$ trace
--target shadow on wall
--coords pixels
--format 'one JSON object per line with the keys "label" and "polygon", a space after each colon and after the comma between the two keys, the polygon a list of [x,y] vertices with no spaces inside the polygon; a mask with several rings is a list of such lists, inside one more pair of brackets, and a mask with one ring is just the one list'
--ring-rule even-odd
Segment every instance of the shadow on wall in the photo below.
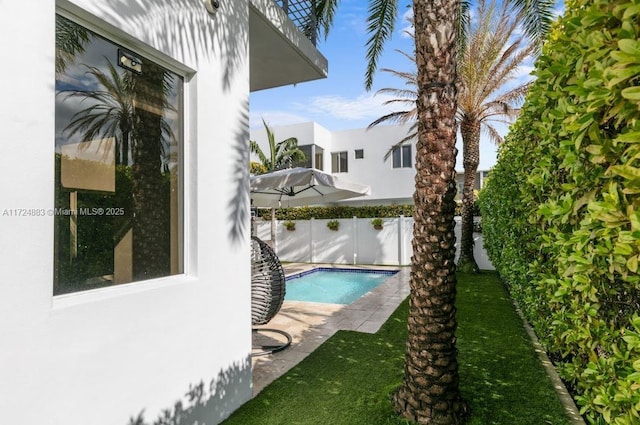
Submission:
{"label": "shadow on wall", "polygon": [[235,364],[227,370],[220,371],[217,377],[207,385],[203,382],[190,386],[183,400],[176,401],[172,407],[164,409],[157,419],[148,423],[144,416],[144,409],[135,417],[130,419],[127,425],[216,425],[231,414],[237,406],[235,403],[228,403],[229,400],[238,400],[238,398],[249,398],[252,394],[243,394],[240,389],[247,380],[251,381],[251,361],[248,356],[242,364]]}
{"label": "shadow on wall", "polygon": [[229,218],[231,223],[231,227],[229,231],[229,239],[232,244],[237,244],[243,240],[247,233],[249,228],[251,219],[249,214],[250,208],[249,191],[250,193],[249,180],[249,145],[247,142],[249,139],[249,104],[247,99],[243,104],[243,109],[239,114],[239,121],[236,127],[233,149],[235,158],[234,163],[234,168],[229,185],[234,188],[235,196],[229,199]]}
{"label": "shadow on wall", "polygon": [[[202,1],[184,0],[113,0],[101,3],[100,11],[111,20],[122,24],[123,28],[132,28],[131,34],[163,50],[177,51],[180,56],[176,58],[185,62],[198,62],[220,56],[224,62],[224,74],[221,79],[223,91],[230,91],[233,81],[239,70],[243,68],[248,59],[248,30],[249,9],[245,2],[220,2],[220,10],[212,17],[206,11]],[[156,31],[140,27],[139,23],[144,21],[151,14],[158,26]],[[181,28],[177,33],[162,31],[163,28]],[[205,52],[203,56],[198,56],[201,52]]]}
{"label": "shadow on wall", "polygon": [[[119,23],[124,28],[132,28],[131,34],[162,50],[177,52],[177,59],[187,63],[196,63],[222,57],[224,73],[220,77],[223,92],[231,92],[235,78],[245,78],[240,74],[247,65],[249,51],[248,38],[249,7],[243,2],[220,2],[220,10],[212,17],[206,11],[202,1],[184,0],[113,0],[99,4],[100,12],[110,20]],[[237,114],[233,144],[235,165],[229,181],[220,182],[219,191],[212,191],[211,196],[219,196],[224,193],[228,198],[228,205],[230,224],[228,235],[230,241],[234,246],[243,241],[249,230],[249,152],[248,148],[249,130],[249,106],[247,97]],[[139,22],[144,22],[150,14],[158,25],[155,30],[146,28],[140,29]],[[162,31],[162,28],[181,28],[178,32]],[[235,187],[234,192],[223,190],[227,187]],[[206,140],[202,143],[215,143],[220,141]],[[216,78],[212,75],[205,78]]]}

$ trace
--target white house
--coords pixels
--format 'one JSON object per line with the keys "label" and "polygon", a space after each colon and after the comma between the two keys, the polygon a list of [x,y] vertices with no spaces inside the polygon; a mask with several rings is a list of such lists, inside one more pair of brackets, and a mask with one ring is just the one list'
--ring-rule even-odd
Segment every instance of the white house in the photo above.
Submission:
{"label": "white house", "polygon": [[183,423],[216,424],[251,397],[251,311],[250,306],[248,152],[248,101],[250,91],[324,78],[327,74],[327,61],[296,26],[300,11],[311,11],[311,1],[299,1],[289,14],[273,0],[60,0],[38,3],[11,0],[2,2],[0,22],[3,61],[0,76],[3,98],[0,111],[4,142],[0,163],[2,179],[0,202],[0,407],[2,423],[20,425],[121,425],[154,423],[164,411],[171,417],[180,409]]}
{"label": "white house", "polygon": [[[415,159],[416,139],[409,140],[392,150],[391,148],[410,135],[410,124],[400,125],[382,125],[371,128],[363,128],[335,131],[330,131],[315,122],[270,127],[275,136],[276,142],[292,137],[297,138],[299,147],[304,152],[307,159],[306,163],[299,165],[311,168],[315,168],[339,175],[351,181],[371,186],[371,195],[335,202],[342,205],[383,205],[396,204],[401,205],[414,203],[412,198],[415,185]],[[262,150],[268,153],[268,144],[265,130],[263,126],[259,128],[252,128],[250,138],[259,144]],[[461,165],[461,158],[459,153],[457,169],[458,197],[462,192],[463,175]],[[489,168],[479,169],[476,181],[476,188],[481,189]]]}

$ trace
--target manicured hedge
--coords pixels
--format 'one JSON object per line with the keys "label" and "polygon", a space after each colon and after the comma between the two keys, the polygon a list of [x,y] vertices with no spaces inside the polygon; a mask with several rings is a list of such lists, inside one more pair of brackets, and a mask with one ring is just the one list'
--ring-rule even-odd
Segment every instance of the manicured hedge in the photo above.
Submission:
{"label": "manicured hedge", "polygon": [[500,150],[498,161],[480,195],[483,223],[484,245],[493,263],[550,353],[589,423],[640,424],[640,278],[638,267],[640,254],[640,0],[566,0],[566,13],[554,30],[536,64],[536,82],[528,95],[520,117]]}
{"label": "manicured hedge", "polygon": [[[413,205],[391,205],[389,206],[375,206],[359,207],[341,206],[319,207],[310,207],[280,208],[276,209],[276,218],[279,220],[307,220],[312,218],[321,219],[348,218],[356,217],[360,218],[387,217],[397,217],[401,215],[411,217],[413,213]],[[261,209],[259,211],[259,216],[266,220],[271,220],[270,209]]]}
{"label": "manicured hedge", "polygon": [[[373,218],[398,217],[401,215],[408,217],[413,217],[413,205],[379,205],[377,206],[361,206],[357,207],[347,206],[311,207],[280,208],[276,209],[276,218],[279,220],[307,220],[312,218],[321,219],[346,218],[358,217],[359,218]],[[257,215],[265,220],[271,220],[271,213],[269,208],[259,208]],[[476,216],[480,216],[480,210],[477,202],[474,208]],[[457,204],[456,215],[460,215],[461,204]]]}

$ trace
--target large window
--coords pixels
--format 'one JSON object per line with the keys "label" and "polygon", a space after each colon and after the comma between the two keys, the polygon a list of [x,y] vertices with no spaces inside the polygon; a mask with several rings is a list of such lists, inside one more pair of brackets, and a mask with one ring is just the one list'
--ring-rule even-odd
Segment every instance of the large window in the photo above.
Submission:
{"label": "large window", "polygon": [[182,250],[183,245],[181,173],[182,147],[183,81],[180,76],[138,53],[116,44],[61,16],[56,16],[55,188],[54,295],[178,274],[183,271]]}
{"label": "large window", "polygon": [[348,172],[348,154],[347,150],[342,152],[334,152],[330,155],[332,155],[332,173],[344,173]]}
{"label": "large window", "polygon": [[394,148],[392,152],[393,168],[412,168],[412,152],[411,145],[403,145]]}

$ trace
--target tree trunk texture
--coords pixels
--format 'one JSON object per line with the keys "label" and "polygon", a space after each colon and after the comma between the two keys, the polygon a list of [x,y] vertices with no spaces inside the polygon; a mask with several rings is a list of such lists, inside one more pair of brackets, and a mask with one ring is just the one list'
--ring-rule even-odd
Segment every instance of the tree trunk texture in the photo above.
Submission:
{"label": "tree trunk texture", "polygon": [[461,227],[460,254],[457,266],[460,271],[467,273],[479,273],[479,268],[474,257],[474,251],[473,228],[475,196],[474,191],[476,176],[479,163],[480,122],[471,118],[464,117],[461,122],[461,132],[463,143],[464,184],[462,198]]}
{"label": "tree trunk texture", "polygon": [[132,192],[134,216],[133,221],[133,281],[144,280],[168,275],[170,270],[170,247],[168,219],[169,205],[161,171],[162,163],[162,112],[165,103],[163,85],[164,71],[155,64],[145,63],[145,73],[138,77],[134,87],[136,104],[134,110],[134,137],[132,173],[133,175]]}
{"label": "tree trunk texture", "polygon": [[421,424],[461,424],[467,419],[467,407],[460,395],[455,331],[457,327],[455,312],[456,283],[455,266],[455,195],[456,125],[455,116],[457,104],[456,73],[456,34],[454,19],[458,12],[459,2],[448,0],[414,0],[416,59],[418,71],[418,92],[417,105],[419,125],[416,158],[416,174],[413,252],[410,285],[411,290],[407,342],[403,383],[391,399],[397,414]]}

